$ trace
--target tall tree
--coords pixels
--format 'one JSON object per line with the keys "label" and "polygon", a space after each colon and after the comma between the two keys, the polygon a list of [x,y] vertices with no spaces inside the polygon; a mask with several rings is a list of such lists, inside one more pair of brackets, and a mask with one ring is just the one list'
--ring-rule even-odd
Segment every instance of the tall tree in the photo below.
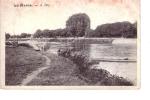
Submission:
{"label": "tall tree", "polygon": [[34,34],[33,36],[34,38],[38,38],[42,36],[42,32],[39,28]]}
{"label": "tall tree", "polygon": [[78,13],[80,14],[75,14],[69,17],[69,18],[66,22],[66,28],[68,31],[72,36],[76,36],[79,37],[80,36],[81,37],[85,35],[86,33],[90,28],[90,20],[89,16],[84,13]]}

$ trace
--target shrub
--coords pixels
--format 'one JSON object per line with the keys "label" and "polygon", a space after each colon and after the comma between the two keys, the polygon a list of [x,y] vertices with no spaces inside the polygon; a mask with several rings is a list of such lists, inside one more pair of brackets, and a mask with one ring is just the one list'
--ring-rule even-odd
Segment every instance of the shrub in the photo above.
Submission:
{"label": "shrub", "polygon": [[74,62],[77,66],[76,71],[75,71],[78,76],[87,82],[89,83],[87,84],[93,85],[97,85],[114,86],[132,86],[133,84],[133,83],[125,79],[125,78],[110,74],[110,72],[106,70],[102,69],[92,69],[90,68],[94,63],[88,60],[88,57],[84,55],[80,52],[76,52],[70,49],[65,49],[63,50],[58,50],[58,55],[68,58]]}
{"label": "shrub", "polygon": [[22,46],[30,48],[32,48],[32,46],[27,43],[22,43],[18,44],[18,46]]}
{"label": "shrub", "polygon": [[83,73],[87,71],[85,70],[88,70],[90,66],[88,65],[90,65],[89,62],[88,57],[85,57],[87,56],[80,54],[82,53],[75,53],[72,57],[71,55],[71,60],[76,64],[78,68],[77,68],[79,72],[79,73]]}
{"label": "shrub", "polygon": [[50,44],[46,43],[44,45],[44,51],[49,50],[50,46]]}
{"label": "shrub", "polygon": [[84,76],[88,78],[91,85],[96,85],[94,84],[98,85],[111,86],[133,86],[133,83],[130,81],[129,81],[122,77],[118,77],[120,76],[109,74],[111,73],[106,70],[102,69],[91,69],[87,71],[84,75]]}
{"label": "shrub", "polygon": [[58,51],[58,55],[61,56],[68,58],[71,57],[71,51],[73,50],[69,49],[59,49]]}
{"label": "shrub", "polygon": [[13,47],[17,47],[18,45],[18,41],[13,41],[11,42]]}
{"label": "shrub", "polygon": [[91,64],[88,59],[88,57],[84,55],[79,52],[74,52],[73,49],[66,49],[60,50],[59,48],[58,53],[58,55],[68,58],[74,62],[77,66],[77,68],[76,68],[78,73],[83,73],[87,70],[88,70]]}
{"label": "shrub", "polygon": [[6,33],[5,36],[6,40],[7,40],[12,36],[8,33]]}
{"label": "shrub", "polygon": [[5,45],[12,45],[12,43],[7,41],[6,43],[5,41]]}

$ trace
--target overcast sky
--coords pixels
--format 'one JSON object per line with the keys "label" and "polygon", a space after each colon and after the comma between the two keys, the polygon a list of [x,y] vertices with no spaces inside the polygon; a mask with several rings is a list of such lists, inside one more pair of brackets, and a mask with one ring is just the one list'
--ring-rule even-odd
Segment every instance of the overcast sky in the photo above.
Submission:
{"label": "overcast sky", "polygon": [[[23,32],[32,33],[33,33],[38,29],[42,29],[40,30],[47,29],[51,29],[64,28],[65,26],[66,21],[72,14],[79,13],[85,13],[90,17],[91,23],[91,29],[95,29],[97,25],[100,25],[106,23],[111,23],[121,21],[127,21],[134,22],[138,20],[139,14],[139,0],[1,0],[1,23],[2,21],[1,28],[1,32],[8,32],[12,34],[19,34]],[[49,4],[49,6],[47,7],[14,7],[14,4],[21,4],[19,3],[28,4]]]}

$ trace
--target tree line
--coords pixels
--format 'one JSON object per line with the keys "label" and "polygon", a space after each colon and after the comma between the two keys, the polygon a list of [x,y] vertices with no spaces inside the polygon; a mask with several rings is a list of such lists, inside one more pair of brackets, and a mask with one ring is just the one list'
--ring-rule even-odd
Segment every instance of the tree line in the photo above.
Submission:
{"label": "tree line", "polygon": [[110,23],[97,26],[98,27],[94,30],[93,31],[90,27],[90,20],[89,16],[84,13],[78,13],[80,14],[75,14],[69,17],[69,18],[66,22],[66,28],[62,29],[50,30],[47,29],[42,31],[43,30],[38,29],[34,34],[35,39],[36,38],[45,37],[49,38],[54,37],[117,37],[132,38],[136,38],[137,36],[137,22],[133,23],[133,24],[127,21],[122,22]]}
{"label": "tree line", "polygon": [[91,30],[84,36],[89,37],[114,37],[118,38],[116,37],[132,38],[136,38],[137,36],[137,22],[133,23],[133,24],[129,22],[125,21],[124,22],[120,22],[105,24],[97,26],[98,27],[94,30]]}
{"label": "tree line", "polygon": [[[52,30],[46,29],[42,30],[38,29],[33,35],[34,38],[49,38],[66,37],[99,37],[117,37],[132,38],[136,38],[137,36],[137,22],[133,23],[128,22],[128,21],[112,23],[102,24],[104,25],[98,25],[94,30],[90,28],[90,19],[88,15],[84,13],[77,13],[79,14],[75,14],[71,16],[70,16],[66,22],[66,27],[63,29],[58,29]],[[9,37],[13,38],[26,38],[31,37],[31,34],[27,33],[23,33],[20,35],[13,35]],[[7,39],[9,36],[11,34],[7,33],[6,36]]]}
{"label": "tree line", "polygon": [[19,35],[10,35],[10,33],[5,33],[5,36],[6,40],[10,38],[27,38],[31,37],[31,34],[29,33],[22,33]]}

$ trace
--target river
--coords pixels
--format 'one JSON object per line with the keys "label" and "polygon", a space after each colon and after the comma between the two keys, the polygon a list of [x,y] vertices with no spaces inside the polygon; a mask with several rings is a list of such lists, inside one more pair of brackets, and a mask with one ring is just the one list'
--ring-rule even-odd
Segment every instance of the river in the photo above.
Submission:
{"label": "river", "polygon": [[100,68],[105,69],[111,73],[112,74],[120,76],[132,81],[135,85],[136,84],[137,78],[137,50],[136,39],[129,39],[117,38],[119,39],[114,39],[112,43],[99,43],[98,38],[96,41],[98,41],[98,42],[93,41],[92,43],[89,43],[89,40],[88,43],[82,40],[82,42],[78,41],[77,44],[75,41],[73,44],[70,42],[51,42],[45,43],[48,45],[46,45],[49,50],[48,50],[49,52],[57,54],[58,49],[63,48],[76,48],[77,51],[81,51],[88,56],[90,60],[94,60],[99,61],[99,63],[93,66],[97,66],[95,68],[99,69]]}

